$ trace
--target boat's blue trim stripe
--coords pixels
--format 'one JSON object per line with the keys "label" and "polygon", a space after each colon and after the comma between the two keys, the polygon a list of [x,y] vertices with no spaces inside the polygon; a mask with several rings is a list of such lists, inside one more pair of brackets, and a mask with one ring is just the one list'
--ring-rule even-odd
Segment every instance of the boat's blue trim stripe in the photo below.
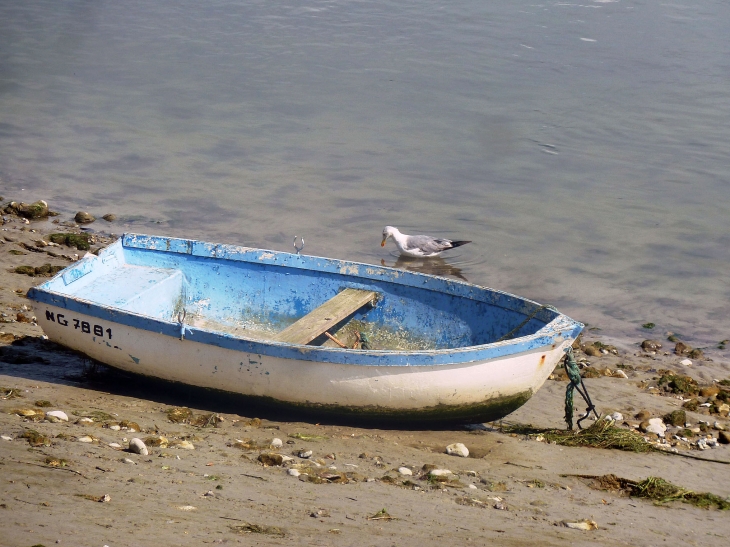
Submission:
{"label": "boat's blue trim stripe", "polygon": [[[425,352],[368,351],[310,346],[295,346],[270,342],[247,340],[230,335],[189,327],[185,328],[185,339],[201,343],[253,354],[291,359],[357,365],[375,365],[422,366],[463,363],[492,359],[552,346],[556,341],[577,336],[583,327],[572,320],[560,321],[560,328],[546,334],[538,334],[500,343],[449,350],[436,350]],[[93,317],[106,321],[178,338],[180,337],[180,326],[175,323],[155,319],[51,293],[40,288],[32,288],[27,296],[36,301]]]}

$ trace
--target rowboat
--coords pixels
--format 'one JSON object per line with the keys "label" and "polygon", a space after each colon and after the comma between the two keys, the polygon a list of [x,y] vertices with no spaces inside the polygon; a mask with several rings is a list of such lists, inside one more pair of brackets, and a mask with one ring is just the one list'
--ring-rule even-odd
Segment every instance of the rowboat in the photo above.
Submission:
{"label": "rowboat", "polygon": [[486,422],[501,418],[520,407],[539,389],[584,326],[550,307],[503,292],[456,280],[368,264],[231,245],[129,233],[95,255],[90,254],[27,293],[37,304],[38,321],[50,340],[83,353],[96,361],[139,375],[237,394],[257,404],[272,405],[300,415],[431,425]]}

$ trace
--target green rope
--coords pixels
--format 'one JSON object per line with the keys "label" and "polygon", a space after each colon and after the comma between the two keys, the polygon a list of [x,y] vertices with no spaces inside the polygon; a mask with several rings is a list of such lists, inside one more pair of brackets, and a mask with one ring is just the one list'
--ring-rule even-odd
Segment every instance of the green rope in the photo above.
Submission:
{"label": "green rope", "polygon": [[581,383],[581,375],[571,347],[569,347],[564,360],[564,366],[570,382],[566,388],[565,403],[565,421],[568,425],[568,429],[573,430],[574,396],[574,391]]}

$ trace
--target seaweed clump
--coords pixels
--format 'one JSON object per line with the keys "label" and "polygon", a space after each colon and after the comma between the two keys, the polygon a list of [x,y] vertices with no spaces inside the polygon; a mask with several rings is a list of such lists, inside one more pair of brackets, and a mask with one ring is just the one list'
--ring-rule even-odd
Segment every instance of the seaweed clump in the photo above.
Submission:
{"label": "seaweed clump", "polygon": [[602,418],[586,429],[577,431],[556,429],[544,429],[521,425],[501,425],[501,432],[526,435],[550,443],[564,446],[602,448],[607,449],[616,449],[641,453],[656,450],[654,446],[646,442],[643,436],[632,430],[615,427],[613,420]]}
{"label": "seaweed clump", "polygon": [[67,233],[55,233],[48,236],[51,242],[64,245],[71,247],[74,247],[78,250],[90,250],[90,239],[88,234],[83,233],[79,234]]}
{"label": "seaweed clump", "polygon": [[698,493],[675,485],[660,477],[649,477],[642,481],[634,481],[610,474],[601,476],[578,475],[582,478],[593,479],[592,488],[597,489],[622,492],[634,497],[653,500],[655,504],[660,505],[676,501],[687,503],[702,508],[716,508],[720,510],[730,510],[730,500],[711,493]]}
{"label": "seaweed clump", "polygon": [[689,376],[670,373],[664,373],[659,379],[657,383],[658,387],[663,390],[675,394],[681,394],[694,395],[699,393],[699,386],[696,380],[695,380]]}

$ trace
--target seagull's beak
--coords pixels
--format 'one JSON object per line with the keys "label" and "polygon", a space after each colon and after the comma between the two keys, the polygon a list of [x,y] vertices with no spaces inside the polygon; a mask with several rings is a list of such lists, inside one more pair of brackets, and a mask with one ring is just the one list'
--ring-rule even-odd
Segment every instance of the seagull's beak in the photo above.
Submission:
{"label": "seagull's beak", "polygon": [[381,247],[384,247],[387,239],[387,236],[386,236],[384,237],[383,238],[381,243]]}

